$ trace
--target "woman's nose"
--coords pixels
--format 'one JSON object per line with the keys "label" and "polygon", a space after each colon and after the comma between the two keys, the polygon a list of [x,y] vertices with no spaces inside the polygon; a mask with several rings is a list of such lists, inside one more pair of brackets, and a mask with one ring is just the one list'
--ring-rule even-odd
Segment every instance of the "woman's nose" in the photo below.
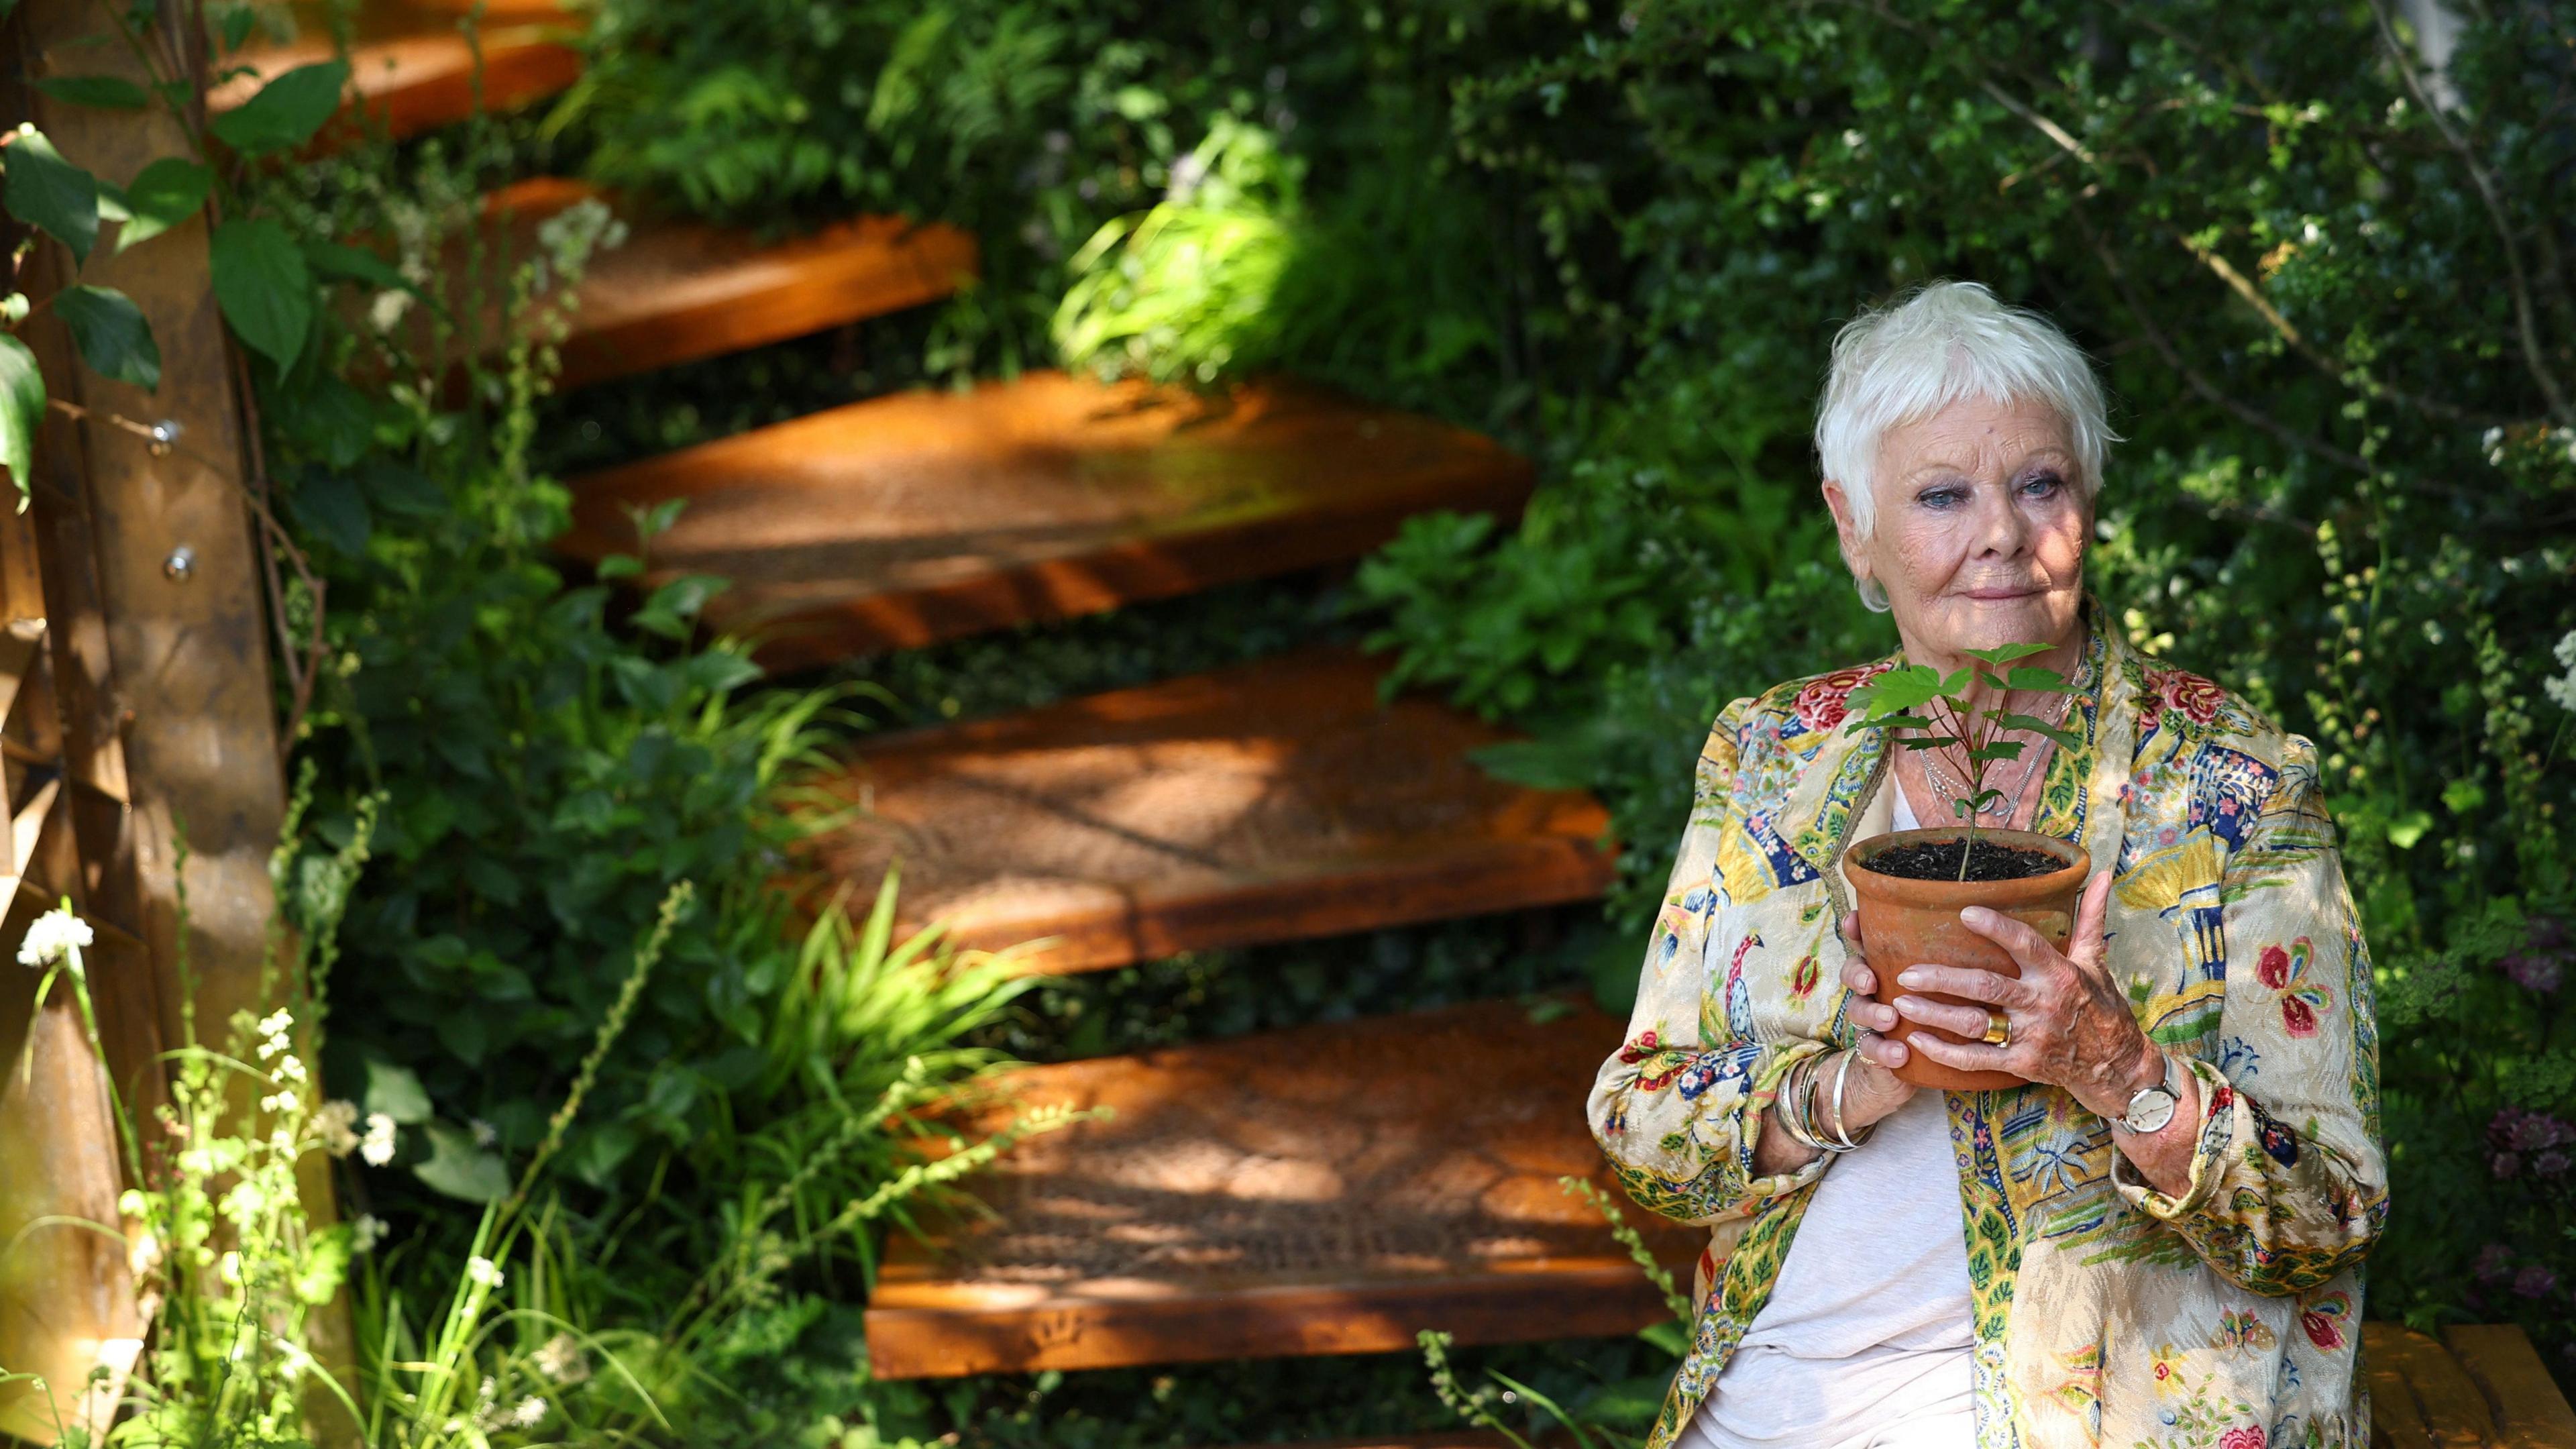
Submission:
{"label": "woman's nose", "polygon": [[2030,531],[2019,510],[2011,506],[2002,489],[1987,495],[1979,508],[1979,551],[1981,556],[2007,558],[2016,557],[2029,546]]}

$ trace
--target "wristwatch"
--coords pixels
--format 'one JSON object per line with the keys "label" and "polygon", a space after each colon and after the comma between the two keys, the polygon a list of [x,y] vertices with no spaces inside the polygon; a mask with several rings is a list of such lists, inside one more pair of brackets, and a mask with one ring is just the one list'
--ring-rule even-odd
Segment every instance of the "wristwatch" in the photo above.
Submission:
{"label": "wristwatch", "polygon": [[2113,1124],[2134,1135],[2146,1135],[2159,1131],[2171,1121],[2181,1099],[2178,1066],[2171,1056],[2159,1051],[2165,1070],[2160,1081],[2136,1092],[2130,1099],[2122,1116]]}

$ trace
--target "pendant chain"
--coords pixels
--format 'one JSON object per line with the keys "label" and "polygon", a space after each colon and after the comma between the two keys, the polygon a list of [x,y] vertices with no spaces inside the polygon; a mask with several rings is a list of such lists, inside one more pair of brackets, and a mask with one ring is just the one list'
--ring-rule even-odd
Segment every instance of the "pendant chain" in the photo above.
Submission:
{"label": "pendant chain", "polygon": [[[2004,820],[2009,822],[2038,764],[2054,747],[2054,742],[2043,738],[2037,741],[2038,749],[2026,751],[2019,763],[2020,769],[2010,792],[2005,793],[2001,805]],[[1966,786],[1951,781],[1933,761],[1937,751],[1917,751],[1929,782],[1937,792],[1954,801],[1968,799],[1970,794]],[[2072,704],[2072,693],[2057,695],[2057,703],[2052,714],[2041,716],[2053,727],[2061,725]]]}

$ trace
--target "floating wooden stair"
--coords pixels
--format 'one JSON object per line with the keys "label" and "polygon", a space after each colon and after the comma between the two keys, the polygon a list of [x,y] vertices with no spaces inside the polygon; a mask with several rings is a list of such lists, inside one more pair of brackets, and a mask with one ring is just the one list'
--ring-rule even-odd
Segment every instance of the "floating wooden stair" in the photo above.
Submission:
{"label": "floating wooden stair", "polygon": [[[489,255],[526,260],[544,254],[538,234],[543,223],[586,199],[607,201],[630,225],[624,244],[593,255],[564,321],[570,330],[559,343],[562,387],[573,387],[792,338],[946,297],[977,268],[974,238],[945,224],[916,225],[895,217],[864,217],[780,241],[765,242],[746,231],[693,221],[644,217],[588,183],[552,177],[522,181],[486,197],[481,241]],[[442,276],[492,275],[491,267],[469,268],[462,239]],[[494,309],[484,308],[483,336],[498,335]]]}
{"label": "floating wooden stair", "polygon": [[[365,134],[361,118],[382,125],[395,140],[468,119],[477,103],[474,48],[449,20],[443,28],[361,41],[352,46],[349,97],[314,145],[324,151]],[[583,58],[560,25],[519,25],[482,32],[481,108],[496,112],[512,110],[565,91],[579,76]],[[235,62],[250,69],[209,93],[209,108],[220,113],[245,103],[267,80],[286,71],[331,59],[335,49],[327,35],[246,51]]]}
{"label": "floating wooden stair", "polygon": [[1466,757],[1503,736],[1471,718],[1418,696],[1379,704],[1380,669],[1354,653],[1325,650],[1078,700],[1012,716],[888,737],[869,744],[826,789],[856,810],[850,823],[812,842],[804,860],[818,888],[847,881],[871,892],[890,863],[901,862],[903,908],[914,924],[944,919],[962,945],[992,949],[1051,937],[1030,968],[1057,973],[1107,968],[1186,950],[1315,936],[1595,897],[1609,884],[1613,860],[1596,845],[1608,823],[1600,807],[1581,793],[1532,790],[1493,779]]}
{"label": "floating wooden stair", "polygon": [[[1116,1114],[1026,1142],[973,1184],[993,1212],[931,1248],[906,1237],[891,1243],[865,1322],[873,1374],[884,1379],[1410,1349],[1419,1330],[1436,1327],[1477,1343],[1636,1332],[1664,1315],[1662,1301],[1592,1209],[1557,1186],[1564,1174],[1605,1179],[1581,1109],[1593,1073],[1621,1036],[1615,1018],[1551,1001],[1558,1018],[1509,1001],[1321,1026],[1117,1058],[1022,1069],[1007,1080],[1022,1104],[1112,1108]],[[1643,1223],[1660,1255],[1678,1268],[1694,1260],[1702,1235],[1653,1220]]]}
{"label": "floating wooden stair", "polygon": [[2576,1449],[2576,1416],[2522,1331],[2511,1325],[2455,1325],[2444,1330],[2441,1342],[2396,1324],[2373,1322],[2364,1325],[2364,1357],[2372,1398],[2374,1449]]}
{"label": "floating wooden stair", "polygon": [[1516,512],[1532,484],[1528,464],[1486,439],[1441,423],[1286,384],[1255,385],[1220,399],[1138,385],[1110,387],[1046,372],[965,392],[914,392],[863,402],[576,480],[575,527],[558,546],[584,560],[635,549],[627,507],[685,497],[690,506],[651,551],[656,573],[713,572],[735,580],[713,618],[721,627],[762,631],[762,662],[784,669],[1010,625],[1059,618],[1358,556],[1385,541],[1408,515],[1433,508]]}

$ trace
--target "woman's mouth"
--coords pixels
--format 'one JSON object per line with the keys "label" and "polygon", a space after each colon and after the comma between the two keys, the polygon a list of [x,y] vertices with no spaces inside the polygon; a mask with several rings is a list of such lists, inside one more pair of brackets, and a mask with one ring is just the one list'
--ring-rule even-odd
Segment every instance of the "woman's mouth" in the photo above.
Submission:
{"label": "woman's mouth", "polygon": [[1972,600],[1982,602],[1993,602],[2023,599],[2038,595],[2043,590],[2033,587],[1995,587],[1968,590],[1965,596]]}

